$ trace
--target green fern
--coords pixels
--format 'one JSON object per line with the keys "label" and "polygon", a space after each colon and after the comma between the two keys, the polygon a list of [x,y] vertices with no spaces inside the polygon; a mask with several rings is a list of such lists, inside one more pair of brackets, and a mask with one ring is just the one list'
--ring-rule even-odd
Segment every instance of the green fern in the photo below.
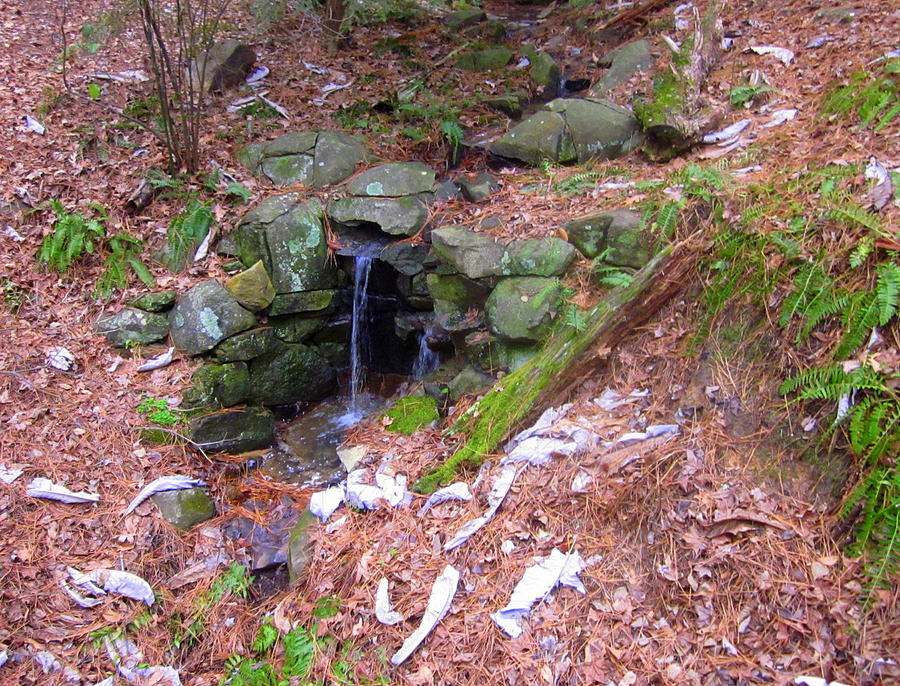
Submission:
{"label": "green fern", "polygon": [[283,678],[289,679],[293,677],[305,678],[310,672],[315,655],[316,641],[311,632],[301,627],[296,627],[283,636],[282,641],[284,649],[284,659],[282,673]]}
{"label": "green fern", "polygon": [[553,189],[558,195],[567,196],[575,195],[593,189],[596,185],[596,180],[604,176],[602,172],[580,172],[566,178],[554,184]]}
{"label": "green fern", "polygon": [[662,205],[657,213],[652,226],[659,235],[666,237],[670,237],[674,234],[683,206],[681,202],[674,200],[669,200]]}
{"label": "green fern", "polygon": [[99,278],[94,290],[94,297],[100,299],[106,298],[117,288],[124,288],[128,286],[130,270],[147,288],[155,286],[155,279],[149,270],[139,257],[142,247],[142,242],[138,239],[127,234],[119,233],[109,238],[107,245],[110,251],[105,260],[104,271]]}
{"label": "green fern", "polygon": [[213,216],[209,206],[194,199],[190,201],[184,211],[171,221],[167,234],[167,243],[159,258],[170,270],[177,273],[184,269],[193,257],[193,253],[207,235],[213,223]]}
{"label": "green fern", "polygon": [[851,82],[834,90],[823,99],[821,108],[822,114],[842,117],[855,116],[859,121],[860,128],[867,128],[874,123],[876,132],[882,129],[900,114],[900,85],[895,75],[900,72],[900,59],[893,59],[884,64],[881,74],[875,75],[865,72],[858,72],[851,77]]}
{"label": "green fern", "polygon": [[101,211],[101,216],[96,219],[88,219],[82,213],[69,213],[59,201],[54,200],[49,203],[56,216],[51,233],[43,240],[37,256],[39,261],[47,264],[50,268],[60,272],[66,271],[72,264],[86,253],[94,253],[96,244],[106,235],[103,223],[109,219],[99,206],[93,206]]}
{"label": "green fern", "polygon": [[278,629],[270,623],[267,618],[260,626],[256,636],[251,646],[251,650],[258,654],[269,651],[276,643],[279,635]]}

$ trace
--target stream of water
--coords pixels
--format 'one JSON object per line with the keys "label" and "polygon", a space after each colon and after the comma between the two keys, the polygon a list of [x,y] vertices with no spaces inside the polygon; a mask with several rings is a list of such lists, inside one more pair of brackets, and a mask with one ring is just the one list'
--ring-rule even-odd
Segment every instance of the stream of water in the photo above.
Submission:
{"label": "stream of water", "polygon": [[361,397],[365,383],[369,354],[368,319],[368,283],[374,256],[362,254],[355,257],[353,302],[352,309],[350,350],[350,375],[348,413],[358,419],[362,417]]}
{"label": "stream of water", "polygon": [[437,369],[440,363],[440,359],[438,353],[429,347],[428,341],[429,337],[432,333],[431,329],[426,329],[420,337],[418,354],[413,364],[411,375],[414,380],[420,380],[430,373]]}

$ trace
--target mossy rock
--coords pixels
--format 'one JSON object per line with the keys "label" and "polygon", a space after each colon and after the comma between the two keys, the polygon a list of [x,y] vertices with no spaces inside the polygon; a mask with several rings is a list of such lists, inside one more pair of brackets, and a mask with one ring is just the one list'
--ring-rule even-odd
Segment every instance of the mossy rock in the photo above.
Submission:
{"label": "mossy rock", "polygon": [[269,319],[276,337],[280,340],[287,343],[299,343],[304,342],[323,326],[323,319],[301,315],[288,315]]}
{"label": "mossy rock", "polygon": [[463,28],[479,23],[487,19],[487,15],[483,9],[476,7],[466,6],[447,15],[444,20],[447,27],[452,31],[458,31]]}
{"label": "mossy rock", "polygon": [[225,410],[193,419],[190,424],[189,437],[198,447],[208,452],[224,452],[235,454],[268,447],[274,439],[275,416],[269,411],[259,407],[247,408]]}
{"label": "mossy rock", "polygon": [[216,516],[215,505],[207,493],[200,487],[194,488],[166,491],[153,494],[151,498],[158,507],[163,518],[178,529],[187,530]]}
{"label": "mossy rock", "polygon": [[435,182],[435,171],[420,162],[403,162],[401,163],[385,163],[364,171],[349,181],[347,187],[350,194],[362,197],[386,197],[395,198],[433,192]]}
{"label": "mossy rock", "polygon": [[168,290],[159,292],[142,294],[127,301],[127,305],[148,312],[157,313],[167,311],[175,304],[178,294],[176,290]]}
{"label": "mossy rock", "polygon": [[169,318],[173,345],[188,355],[196,355],[210,350],[222,341],[235,334],[255,326],[257,322],[253,314],[241,306],[227,290],[213,278],[195,286],[182,296],[172,310]]}
{"label": "mossy rock", "polygon": [[504,68],[511,60],[513,56],[513,51],[504,46],[497,46],[482,50],[466,52],[460,55],[455,62],[455,66],[460,69],[473,72],[483,72],[492,71]]}
{"label": "mossy rock", "polygon": [[559,280],[540,277],[512,277],[500,282],[488,298],[485,309],[491,332],[506,340],[513,342],[539,342],[548,335],[559,304],[560,288]]}
{"label": "mossy rock", "polygon": [[619,209],[577,218],[566,223],[563,227],[573,245],[588,258],[596,258],[602,254],[604,263],[619,266],[637,268],[644,266],[652,256],[653,246],[648,232],[644,230],[642,220],[639,214],[629,210]]}
{"label": "mossy rock", "polygon": [[164,339],[169,333],[169,320],[165,314],[148,312],[134,308],[125,308],[117,313],[101,317],[96,324],[96,331],[104,336],[111,345],[119,347],[127,347],[135,345],[144,345]]}
{"label": "mossy rock", "polygon": [[544,160],[566,163],[576,160],[576,153],[565,120],[560,114],[544,110],[538,112],[519,123],[490,145],[489,150],[493,155],[522,161],[532,165],[538,165]]}
{"label": "mossy rock", "polygon": [[473,365],[482,371],[491,374],[515,371],[537,353],[538,348],[530,343],[508,343],[487,331],[475,331],[465,337],[466,352]]}
{"label": "mossy rock", "polygon": [[295,584],[302,580],[312,561],[312,544],[309,536],[318,524],[318,519],[306,509],[300,516],[290,534],[287,553],[287,564],[290,582]]}
{"label": "mossy rock", "polygon": [[405,435],[409,435],[421,428],[431,424],[439,419],[437,404],[433,397],[426,395],[422,396],[409,396],[402,398],[390,409],[383,415],[391,420],[390,424],[386,426],[387,430]]}
{"label": "mossy rock", "polygon": [[558,276],[563,275],[575,258],[576,252],[575,248],[567,242],[557,237],[545,237],[541,238],[513,241],[508,245],[501,261],[503,274],[513,276]]}
{"label": "mossy rock", "polygon": [[325,290],[304,291],[295,293],[286,293],[277,295],[269,306],[268,313],[270,317],[309,312],[320,312],[330,311],[334,299],[335,291],[327,289]]}
{"label": "mossy rock", "polygon": [[362,224],[376,224],[382,232],[392,235],[412,236],[424,226],[428,216],[428,210],[425,204],[415,197],[408,196],[397,198],[367,197],[353,197],[337,199],[328,205],[328,214],[332,221],[350,226],[356,226]]}
{"label": "mossy rock", "polygon": [[256,312],[264,309],[269,306],[275,296],[275,290],[261,259],[248,269],[227,279],[224,284],[226,289],[233,295],[240,305],[251,311]]}
{"label": "mossy rock", "polygon": [[490,234],[477,232],[463,227],[452,226],[432,230],[432,249],[438,258],[457,271],[472,279],[502,275],[502,259],[506,248],[497,242]]}
{"label": "mossy rock", "polygon": [[250,396],[248,366],[243,362],[204,365],[194,372],[192,376],[192,387],[183,392],[183,402],[185,408],[194,408],[206,406],[229,407],[245,402]]}
{"label": "mossy rock", "polygon": [[212,350],[212,357],[219,362],[226,362],[247,361],[272,351],[278,344],[271,327],[261,327],[239,333],[223,341]]}
{"label": "mossy rock", "polygon": [[251,396],[254,403],[261,405],[280,405],[303,401],[312,401],[321,400],[334,390],[336,383],[336,373],[327,360],[312,348],[302,344],[283,344],[280,348],[273,352],[250,361],[250,378]]}

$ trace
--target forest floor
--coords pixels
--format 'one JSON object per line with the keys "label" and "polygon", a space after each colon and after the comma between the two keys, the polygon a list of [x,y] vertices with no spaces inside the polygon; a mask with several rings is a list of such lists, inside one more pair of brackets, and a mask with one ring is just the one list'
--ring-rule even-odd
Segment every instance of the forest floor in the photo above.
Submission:
{"label": "forest floor", "polygon": [[[0,484],[0,643],[1,684],[96,683],[116,672],[102,638],[128,637],[141,652],[140,663],[174,667],[185,685],[217,684],[250,648],[264,617],[281,632],[303,626],[312,644],[309,683],[509,684],[787,684],[804,674],[851,684],[900,684],[900,593],[897,586],[871,589],[863,562],[846,551],[847,534],[837,511],[859,474],[838,435],[821,443],[811,420],[827,427],[834,407],[787,406],[777,390],[783,379],[818,356],[839,334],[823,329],[803,348],[776,324],[778,294],[760,305],[738,299],[709,322],[712,334],[697,346],[695,334],[704,317],[705,272],[627,339],[597,355],[596,370],[570,393],[569,419],[606,440],[648,425],[680,422],[679,432],[624,449],[600,447],[576,460],[561,459],[524,471],[489,525],[464,546],[445,554],[441,542],[482,509],[483,500],[437,505],[428,517],[416,517],[418,506],[348,514],[341,526],[317,529],[311,574],[296,589],[246,597],[221,583],[228,562],[246,560],[246,549],[222,533],[228,519],[247,515],[246,500],[284,498],[303,510],[311,493],[243,472],[233,460],[201,456],[185,445],[147,445],[139,436],[146,419],[135,410],[143,397],[178,397],[198,364],[187,357],[147,375],[135,371],[152,347],[124,357],[93,330],[97,318],[142,290],[138,283],[100,303],[91,296],[102,265],[92,256],[61,276],[37,264],[36,253],[53,220],[49,199],[90,214],[90,202],[107,209],[107,232],[128,231],[154,247],[190,192],[202,193],[202,180],[188,181],[135,217],[123,203],[149,168],[163,169],[163,153],[145,133],[124,127],[109,110],[67,94],[61,80],[60,2],[0,2],[3,224],[14,230],[0,235],[0,466],[25,470],[17,481]],[[233,159],[238,147],[291,130],[353,126],[385,160],[421,159],[439,169],[447,150],[435,132],[443,112],[462,107],[458,120],[472,131],[507,122],[468,96],[528,85],[524,72],[509,71],[506,84],[433,64],[458,46],[439,20],[359,26],[348,48],[334,58],[321,50],[318,23],[302,15],[255,33],[251,17],[236,5],[226,18],[270,70],[268,97],[291,112],[291,119],[251,119],[226,110],[236,91],[211,102],[201,141],[202,158],[235,174],[258,200],[277,191],[252,179]],[[707,145],[665,164],[649,163],[640,153],[591,167],[603,179],[638,182],[665,178],[690,164],[761,168],[735,177],[744,189],[830,165],[861,165],[873,155],[888,169],[900,168],[898,119],[878,133],[821,116],[820,103],[827,90],[897,47],[900,13],[889,0],[841,5],[856,11],[850,20],[816,14],[826,2],[728,2],[722,18],[735,43],[710,74],[709,94],[723,101],[756,70],[774,90],[750,108],[730,111],[723,125],[747,116],[753,121],[749,146],[729,152]],[[598,208],[641,207],[645,192],[588,185],[575,194],[553,192],[575,170],[506,168],[495,170],[502,189],[483,203],[442,205],[432,223],[476,226],[487,215],[502,219],[493,231],[504,238],[554,235],[565,220]],[[86,93],[90,73],[145,68],[137,19],[103,0],[70,2],[64,30],[72,52],[67,77],[77,93]],[[602,42],[573,23],[579,16],[593,26],[592,10],[559,5],[538,22],[536,8],[489,3],[489,13],[529,18],[529,40],[561,57],[569,76],[597,79],[596,57],[658,25],[674,36],[672,2]],[[585,594],[561,587],[533,610],[519,639],[507,638],[491,620],[528,566],[555,548],[583,556]],[[121,512],[143,484],[164,474],[190,474],[208,482],[221,516],[185,534],[173,529],[148,502],[126,517]],[[79,608],[60,586],[68,569],[122,568],[146,578],[158,598],[149,612],[136,601],[112,597],[96,608]],[[413,479],[449,453],[453,440],[427,429],[407,438],[387,433],[375,421],[352,434]],[[387,660],[417,623],[438,573],[449,563],[463,573],[449,613],[408,661],[396,668]],[[435,120],[389,121],[354,103],[386,100],[411,78],[420,78],[433,96]],[[101,495],[98,504],[76,506],[28,497],[25,485],[36,476]],[[158,286],[183,290],[202,278],[222,276],[221,258],[213,255],[176,276],[154,265]],[[387,577],[396,610],[409,619],[391,627],[376,621],[373,598],[380,578]],[[245,209],[221,189],[209,196],[223,234]],[[146,93],[147,84],[105,84],[102,101],[120,107]],[[875,351],[883,365],[898,364],[896,323]],[[66,372],[47,365],[47,354],[59,345],[73,352],[78,366]],[[759,44],[792,48],[792,64],[746,50]],[[283,667],[285,646],[275,641],[253,658]],[[597,402],[606,389],[637,397],[612,410]],[[585,278],[572,282],[582,306],[600,297]],[[797,108],[794,120],[765,128],[773,110]],[[892,201],[881,216],[889,232],[897,231],[898,206]],[[843,250],[859,237],[834,231],[829,244]],[[473,154],[453,174],[484,168],[484,159]],[[23,126],[26,113],[47,127],[41,136]],[[321,99],[323,85],[354,83]],[[803,47],[822,34],[831,38],[817,49]],[[160,671],[145,683],[168,683]]]}

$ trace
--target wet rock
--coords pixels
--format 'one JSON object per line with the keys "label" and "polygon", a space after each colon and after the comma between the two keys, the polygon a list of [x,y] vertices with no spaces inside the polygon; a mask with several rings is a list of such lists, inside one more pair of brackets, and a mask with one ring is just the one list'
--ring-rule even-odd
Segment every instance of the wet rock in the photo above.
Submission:
{"label": "wet rock", "polygon": [[183,407],[192,408],[207,406],[226,407],[237,405],[247,400],[250,392],[249,385],[249,377],[247,365],[243,362],[204,365],[194,372],[191,378],[192,386],[183,392]]}
{"label": "wet rock", "polygon": [[192,81],[195,86],[202,83],[204,92],[216,92],[239,85],[244,81],[249,74],[256,60],[256,54],[251,48],[235,39],[229,39],[214,44],[205,55],[191,63]]}
{"label": "wet rock", "polygon": [[169,333],[169,321],[166,315],[132,308],[125,308],[117,313],[101,317],[96,324],[96,331],[104,336],[111,345],[119,347],[125,347],[133,345],[143,345],[164,339]]}
{"label": "wet rock", "polygon": [[163,518],[178,529],[187,530],[216,516],[215,505],[207,493],[200,486],[195,488],[160,492],[150,497],[158,507]]}
{"label": "wet rock", "polygon": [[216,280],[208,280],[201,283],[191,289],[180,298],[170,314],[171,333],[173,344],[185,354],[195,355],[208,351],[220,342],[233,335],[256,325],[256,319],[252,313],[240,306],[231,294]]}
{"label": "wet rock", "polygon": [[488,106],[501,112],[512,118],[516,118],[522,115],[524,105],[527,100],[526,94],[518,91],[503,94],[499,96],[486,99],[484,103]]}
{"label": "wet rock", "polygon": [[639,145],[642,137],[639,123],[631,111],[608,100],[601,100],[570,98],[556,100],[548,104],[548,108],[563,115],[579,162],[584,162],[590,159],[611,159],[626,154]]}
{"label": "wet rock", "polygon": [[429,293],[434,300],[453,305],[452,311],[462,313],[471,308],[482,308],[490,292],[490,288],[460,274],[452,274],[448,275],[434,273],[426,275],[426,282]]}
{"label": "wet rock", "polygon": [[423,227],[428,216],[428,210],[424,203],[415,197],[386,198],[378,197],[352,197],[335,200],[328,205],[328,214],[333,221],[353,226],[363,223],[374,223],[385,233],[395,235],[412,236]]}
{"label": "wet rock", "polygon": [[349,181],[347,187],[350,194],[356,196],[391,197],[400,197],[432,192],[435,184],[435,172],[424,164],[417,162],[404,162],[402,163],[388,163],[376,166],[363,172]]}
{"label": "wet rock", "polygon": [[489,152],[497,156],[519,160],[536,166],[545,159],[555,162],[572,162],[576,157],[575,151],[563,118],[560,114],[544,110],[534,114],[517,125],[489,146]]}
{"label": "wet rock", "polygon": [[328,131],[305,131],[285,134],[271,141],[253,144],[238,152],[238,158],[253,174],[264,176],[277,185],[301,183],[314,187],[336,184],[351,176],[359,164],[366,160],[368,155],[362,142],[356,138],[343,133]]}
{"label": "wet rock", "polygon": [[243,503],[244,508],[255,514],[255,518],[245,517],[237,517],[229,521],[224,528],[224,534],[249,547],[249,566],[251,571],[259,571],[283,564],[288,561],[289,542],[292,530],[298,520],[299,514],[293,502],[285,496],[274,503],[270,501],[252,500]]}
{"label": "wet rock", "polygon": [[318,519],[306,509],[300,516],[290,534],[287,553],[287,564],[291,583],[295,584],[302,580],[312,561],[312,544],[309,536],[318,524]]}
{"label": "wet rock", "polygon": [[571,243],[586,257],[595,258],[605,253],[604,262],[612,265],[639,268],[651,258],[652,244],[642,226],[641,215],[628,210],[619,209],[586,216],[569,221],[563,227],[567,234]]}
{"label": "wet rock", "polygon": [[536,354],[537,348],[529,343],[508,343],[486,331],[477,331],[465,336],[465,344],[468,358],[476,368],[490,374],[514,371]]}
{"label": "wet rock", "polygon": [[497,46],[482,50],[472,51],[461,54],[456,60],[455,65],[457,68],[472,72],[486,72],[501,69],[509,63],[513,56],[513,52],[508,48],[504,46]]}
{"label": "wet rock", "polygon": [[213,358],[220,362],[248,361],[273,350],[278,345],[272,328],[266,327],[253,329],[239,333],[223,341],[213,349],[212,354]]}
{"label": "wet rock", "polygon": [[649,41],[643,39],[628,43],[604,55],[599,62],[600,66],[608,67],[608,71],[600,81],[592,87],[591,95],[601,97],[616,86],[627,81],[638,72],[647,70],[653,65],[654,59]]}
{"label": "wet rock", "polygon": [[433,313],[425,312],[399,312],[394,320],[394,327],[397,337],[403,340],[407,339],[411,333],[415,332],[421,335],[431,323],[434,317]]}
{"label": "wet rock", "polygon": [[309,338],[322,327],[323,323],[322,319],[299,315],[289,315],[285,316],[269,319],[276,337],[280,340],[287,343],[300,343],[305,341]]}
{"label": "wet rock", "polygon": [[462,227],[444,227],[434,230],[431,235],[433,251],[442,260],[470,278],[474,279],[500,275],[502,271],[501,261],[505,251],[504,246],[496,242],[490,235],[473,231]]}
{"label": "wet rock", "polygon": [[558,96],[561,78],[561,71],[559,66],[551,56],[544,52],[533,51],[527,55],[531,63],[529,70],[529,75],[531,79],[541,90],[540,97],[544,99],[551,99]]}
{"label": "wet rock", "polygon": [[479,394],[489,388],[494,383],[494,378],[469,365],[464,368],[447,384],[448,395],[448,401],[451,403],[458,401],[462,396],[472,394]]}
{"label": "wet rock", "polygon": [[235,454],[268,447],[274,439],[275,416],[266,409],[258,407],[226,410],[194,419],[190,423],[189,438],[206,452],[224,452]]}
{"label": "wet rock", "polygon": [[163,312],[171,308],[177,299],[178,292],[174,290],[167,290],[154,293],[146,293],[126,301],[129,306],[153,313]]}
{"label": "wet rock", "polygon": [[463,28],[473,25],[486,20],[487,16],[483,9],[475,7],[464,7],[447,15],[444,20],[447,27],[452,31],[458,31]]}
{"label": "wet rock", "polygon": [[323,398],[333,391],[336,383],[335,371],[323,357],[310,347],[300,344],[286,344],[275,351],[254,359],[250,363],[250,375],[251,397],[255,404],[264,405],[280,405],[303,401],[315,401]]}
{"label": "wet rock", "polygon": [[423,271],[426,265],[433,263],[433,259],[429,257],[429,249],[427,245],[421,244],[413,245],[407,242],[396,242],[389,245],[381,251],[379,258],[390,265],[401,274],[408,276],[414,276]]}
{"label": "wet rock", "polygon": [[275,296],[275,289],[261,260],[246,270],[225,280],[225,287],[243,307],[254,312],[262,310],[269,306]]}
{"label": "wet rock", "polygon": [[320,290],[304,291],[296,293],[286,293],[278,295],[273,299],[268,311],[269,316],[273,317],[288,314],[311,312],[321,312],[330,311],[334,301],[335,290]]}
{"label": "wet rock", "polygon": [[433,307],[433,301],[430,295],[427,285],[425,272],[421,272],[412,277],[403,275],[399,275],[397,281],[397,290],[409,306],[417,310],[431,310]]}
{"label": "wet rock", "polygon": [[485,199],[491,194],[499,190],[499,184],[495,178],[486,172],[482,172],[475,175],[465,176],[456,181],[462,191],[464,198],[470,202],[479,202]]}
{"label": "wet rock", "polygon": [[488,298],[485,307],[486,317],[491,331],[505,340],[516,342],[539,342],[549,333],[553,317],[556,313],[560,294],[559,280],[541,277],[513,277],[501,281]]}
{"label": "wet rock", "polygon": [[508,245],[501,261],[504,275],[539,276],[558,276],[563,274],[571,264],[577,254],[575,248],[567,242],[557,237],[546,237],[542,238],[513,241]]}

